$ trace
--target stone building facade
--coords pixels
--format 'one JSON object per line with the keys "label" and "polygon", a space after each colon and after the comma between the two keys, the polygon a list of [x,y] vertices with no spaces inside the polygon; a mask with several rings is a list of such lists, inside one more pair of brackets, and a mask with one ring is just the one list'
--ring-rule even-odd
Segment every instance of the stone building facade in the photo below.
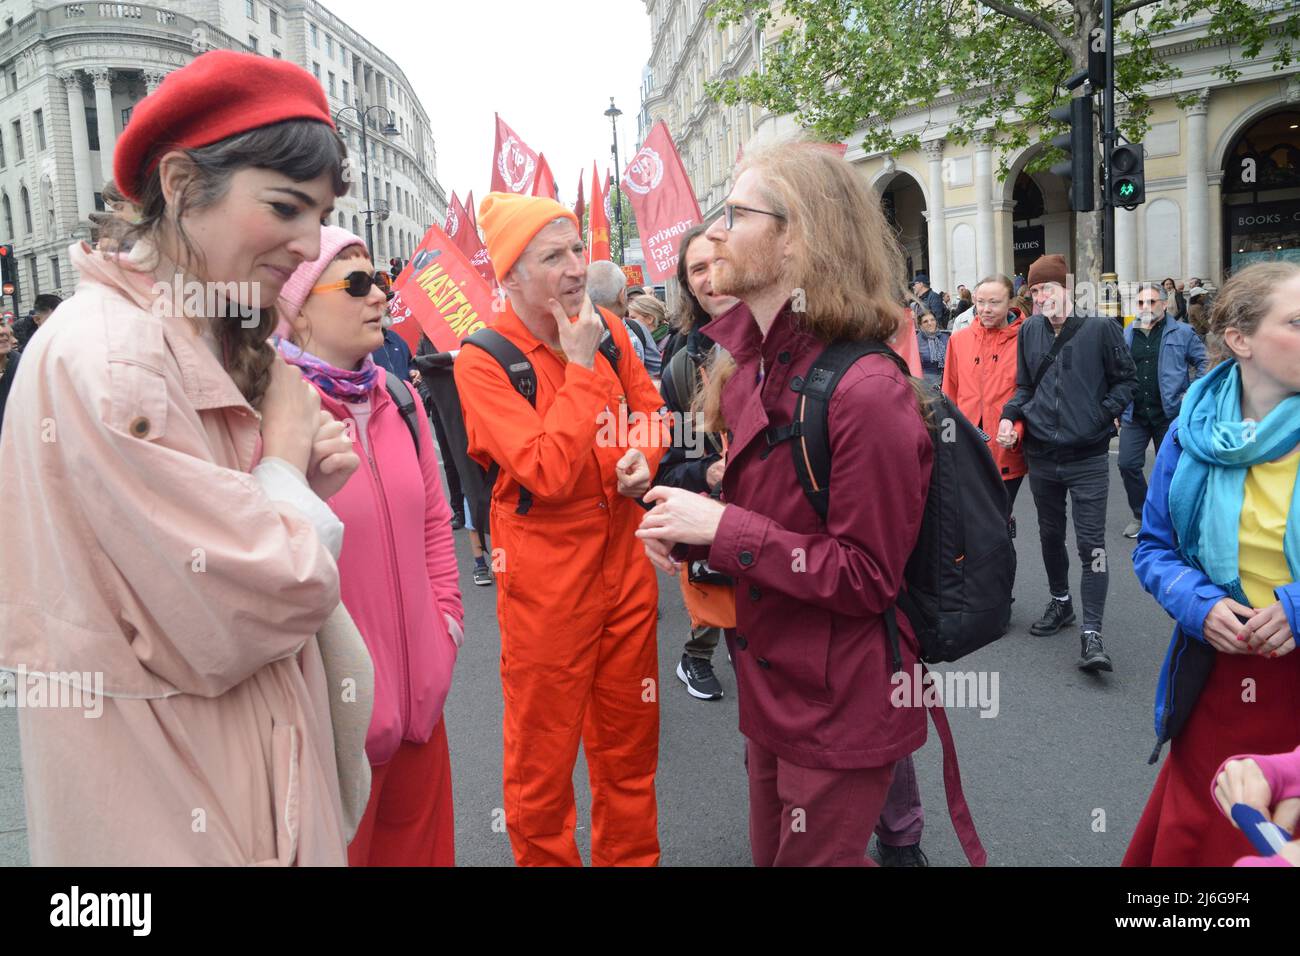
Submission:
{"label": "stone building facade", "polygon": [[[428,116],[400,68],[377,47],[314,0],[180,0],[152,5],[112,2],[34,3],[29,0],[0,0],[0,242],[11,242],[17,252],[20,280],[18,314],[25,313],[39,292],[71,293],[76,282],[66,254],[70,242],[89,236],[88,214],[103,206],[101,191],[112,174],[113,148],[138,101],[155,89],[165,75],[208,49],[225,48],[292,60],[318,76],[351,153],[361,166],[361,127],[356,104],[384,107],[367,111],[368,168],[371,202],[367,207],[360,182],[337,205],[337,224],[366,236],[366,209],[384,210],[371,214],[375,258],[408,257],[431,223],[444,220],[447,197],[437,178],[437,156]],[[399,135],[385,135],[384,126],[391,118]]]}
{"label": "stone building facade", "polygon": [[[1120,281],[1199,278],[1217,286],[1234,269],[1262,259],[1285,258],[1300,262],[1300,62],[1275,71],[1275,47],[1269,43],[1252,59],[1238,45],[1199,46],[1207,22],[1195,19],[1155,38],[1152,45],[1181,69],[1183,76],[1151,91],[1153,111],[1145,138],[1146,203],[1116,214],[1116,266]],[[907,257],[908,273],[928,272],[935,287],[948,292],[995,272],[1013,276],[1043,252],[1060,252],[1073,259],[1075,230],[1064,181],[1048,172],[1025,172],[1042,148],[1036,145],[1008,154],[998,147],[948,141],[947,126],[956,115],[955,96],[924,104],[894,121],[895,130],[918,133],[922,148],[893,155],[863,152],[860,136],[850,137],[847,155],[880,194]],[[706,217],[716,215],[732,181],[732,162],[746,143],[793,131],[794,120],[744,107],[724,107],[696,94],[705,81],[751,71],[773,39],[745,26],[722,32],[704,15],[704,0],[645,0],[652,30],[653,52],[644,77],[642,129],[663,117],[677,141]],[[1230,61],[1241,71],[1241,78],[1229,84],[1213,74],[1214,66]]]}

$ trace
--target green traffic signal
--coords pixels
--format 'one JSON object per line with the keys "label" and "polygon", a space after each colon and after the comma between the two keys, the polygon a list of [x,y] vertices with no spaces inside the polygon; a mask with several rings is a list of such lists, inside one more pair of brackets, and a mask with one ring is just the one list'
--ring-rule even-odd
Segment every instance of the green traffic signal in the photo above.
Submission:
{"label": "green traffic signal", "polygon": [[1120,199],[1130,199],[1136,192],[1136,187],[1130,180],[1122,180],[1117,186],[1117,193]]}

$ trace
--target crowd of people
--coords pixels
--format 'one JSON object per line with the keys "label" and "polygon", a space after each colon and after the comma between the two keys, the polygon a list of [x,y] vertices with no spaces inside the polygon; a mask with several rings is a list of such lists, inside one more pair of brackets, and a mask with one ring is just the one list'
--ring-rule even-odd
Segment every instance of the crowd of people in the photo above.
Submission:
{"label": "crowd of people", "polygon": [[[1292,832],[1300,816],[1300,584],[1300,267],[1281,263],[1248,267],[1226,282],[1208,311],[1199,285],[1142,284],[1133,322],[1076,313],[1063,255],[1043,255],[1021,277],[987,276],[949,302],[920,274],[904,307],[901,255],[874,192],[842,157],[797,139],[747,151],[721,215],[680,238],[676,316],[609,262],[588,263],[576,215],[553,199],[492,192],[477,217],[506,307],[451,354],[423,341],[415,354],[385,325],[391,275],[378,269],[362,239],[327,222],[346,187],[345,152],[318,81],[291,63],[218,50],[172,73],[137,108],[115,151],[112,204],[95,243],[73,246],[76,294],[40,314],[21,354],[13,330],[0,328],[0,580],[0,671],[63,681],[99,674],[105,701],[97,720],[63,707],[26,707],[19,722],[31,861],[37,864],[453,865],[455,858],[452,771],[444,709],[462,642],[492,625],[465,619],[453,535],[468,534],[477,586],[495,586],[503,709],[505,827],[518,865],[580,865],[572,776],[581,744],[591,780],[591,863],[657,865],[659,571],[676,578],[690,621],[675,674],[694,700],[723,696],[713,659],[724,643],[734,672],[749,789],[749,845],[755,865],[922,865],[923,809],[910,756],[926,741],[928,707],[898,706],[893,677],[920,667],[929,621],[917,608],[910,557],[931,521],[936,482],[976,482],[979,475],[939,475],[947,406],[973,425],[1000,535],[1015,538],[1014,501],[1028,475],[1050,593],[1034,636],[1079,627],[1079,669],[1098,675],[1116,667],[1101,638],[1110,573],[1128,573],[1106,550],[1110,447],[1117,436],[1138,580],[1175,622],[1156,696],[1156,751],[1171,746],[1125,859],[1127,865],[1230,864],[1250,855],[1231,813],[1245,803]],[[969,859],[984,860],[958,785],[948,804]],[[177,281],[224,289],[214,301],[170,294]],[[1071,594],[1066,510],[1072,513],[1080,588]],[[1300,864],[1300,843],[1244,863]],[[952,744],[941,710],[931,715],[948,752]],[[858,348],[826,383],[828,361]]]}

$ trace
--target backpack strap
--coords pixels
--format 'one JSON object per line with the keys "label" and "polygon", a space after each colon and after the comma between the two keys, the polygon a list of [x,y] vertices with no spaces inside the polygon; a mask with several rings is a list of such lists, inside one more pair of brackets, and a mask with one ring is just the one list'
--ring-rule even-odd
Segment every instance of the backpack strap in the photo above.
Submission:
{"label": "backpack strap", "polygon": [[1076,316],[1070,316],[1066,321],[1060,332],[1056,334],[1055,339],[1050,349],[1044,356],[1033,375],[1031,382],[1031,389],[1036,390],[1048,368],[1057,357],[1063,348],[1078,331],[1082,327],[1083,319]]}
{"label": "backpack strap", "polygon": [[[940,739],[943,759],[943,774],[945,793],[950,815],[957,837],[970,864],[975,867],[984,867],[987,863],[987,854],[977,833],[963,790],[955,745],[945,711],[941,704],[926,705]],[[924,679],[932,673],[921,663]]]}
{"label": "backpack strap", "polygon": [[[506,373],[513,388],[532,405],[536,406],[537,379],[535,370],[529,360],[517,346],[497,330],[490,328],[483,328],[463,339],[462,345],[472,345],[485,351],[494,358]],[[521,485],[516,514],[527,514],[532,505],[533,499],[530,491]],[[487,473],[486,482],[490,495],[500,471],[499,463],[493,462]]]}
{"label": "backpack strap", "polygon": [[789,438],[799,438],[792,446],[795,470],[801,486],[813,507],[824,522],[828,511],[829,501],[830,453],[828,413],[830,401],[835,388],[845,372],[861,358],[870,354],[882,354],[894,361],[906,377],[910,374],[905,361],[887,345],[877,340],[841,341],[830,343],[813,363],[806,378],[794,378],[790,387],[799,394],[794,420],[791,425],[767,430],[769,446]]}
{"label": "backpack strap", "polygon": [[621,385],[622,379],[620,371],[621,350],[613,339],[612,333],[603,313],[599,312],[601,323],[605,330],[598,347],[598,352],[607,359]]}
{"label": "backpack strap", "polygon": [[390,370],[385,370],[386,382],[386,389],[390,397],[395,403],[411,435],[418,459],[420,452],[419,434],[416,415],[416,403],[410,391],[396,374]]}
{"label": "backpack strap", "polygon": [[623,320],[630,333],[635,335],[640,342],[643,348],[648,348],[649,342],[648,333],[645,332],[638,321],[629,316]]}

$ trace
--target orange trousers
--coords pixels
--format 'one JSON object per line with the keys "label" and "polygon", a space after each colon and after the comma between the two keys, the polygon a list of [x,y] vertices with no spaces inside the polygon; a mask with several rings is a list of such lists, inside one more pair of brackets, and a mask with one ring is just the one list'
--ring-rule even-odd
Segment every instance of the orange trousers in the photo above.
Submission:
{"label": "orange trousers", "polygon": [[657,652],[658,586],[654,571],[634,533],[642,510],[633,502],[600,500],[579,499],[560,506],[538,504],[525,516],[492,506],[493,551],[505,564],[497,580],[502,657],[505,820],[516,862],[522,866],[582,866],[574,835],[576,812],[572,780],[579,743],[584,747],[592,794],[592,865],[653,866],[659,862],[655,784],[659,735]]}
{"label": "orange trousers", "polygon": [[448,741],[443,717],[433,730],[429,740],[422,744],[403,741],[394,757],[384,765],[372,766],[372,786],[370,798],[357,832],[348,848],[349,866],[427,866],[452,867],[455,863],[454,818]]}

